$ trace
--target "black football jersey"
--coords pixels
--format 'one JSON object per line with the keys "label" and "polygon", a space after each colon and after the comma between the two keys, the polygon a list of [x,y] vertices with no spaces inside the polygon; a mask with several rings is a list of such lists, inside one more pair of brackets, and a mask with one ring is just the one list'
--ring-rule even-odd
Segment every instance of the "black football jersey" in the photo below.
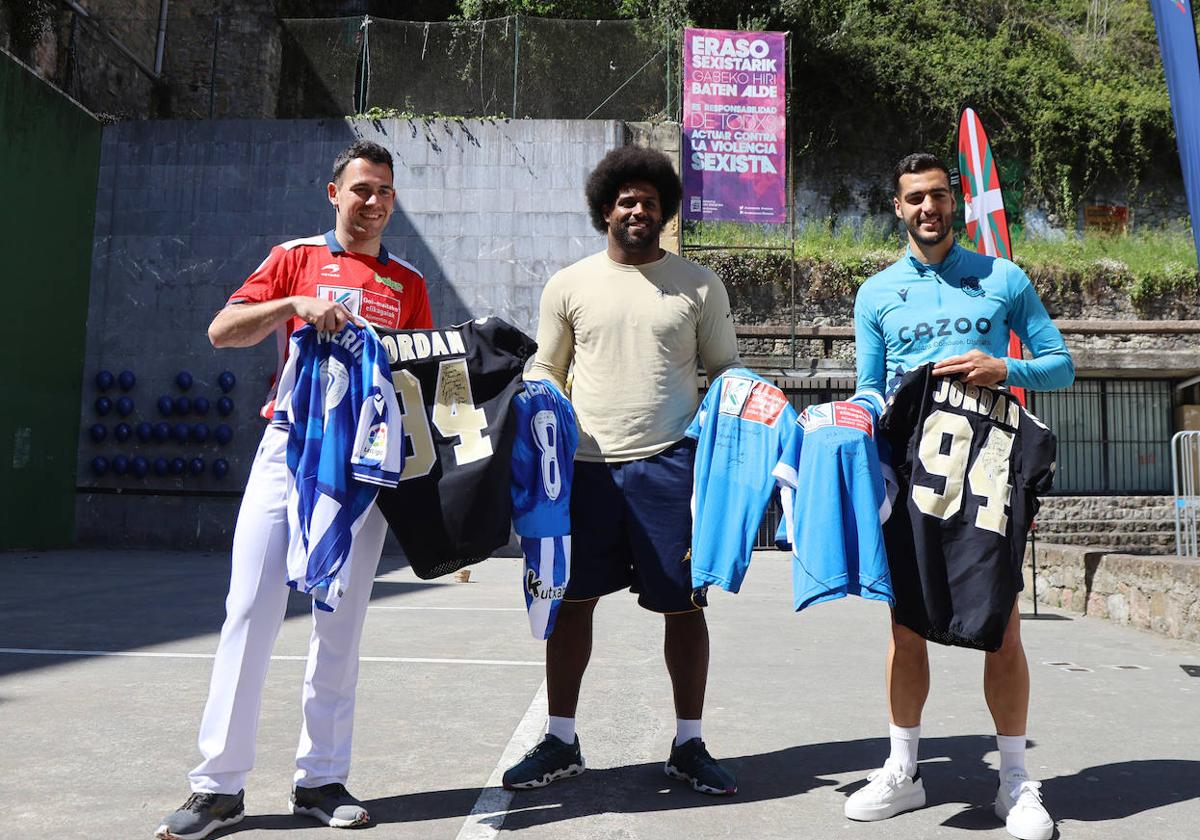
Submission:
{"label": "black football jersey", "polygon": [[494,316],[441,330],[377,330],[387,353],[403,418],[405,460],[397,488],[381,488],[377,502],[402,547],[414,572],[423,579],[438,577],[484,559],[509,541],[511,524],[510,459],[514,432],[509,408],[513,395],[521,389],[524,364],[536,349],[536,343],[517,328]]}
{"label": "black football jersey", "polygon": [[1055,435],[1005,388],[967,385],[953,377],[933,377],[931,363],[906,372],[879,423],[882,438],[891,446],[891,459],[899,484],[899,495],[883,531],[896,601],[894,611],[896,621],[935,642],[992,651],[999,649],[1017,594],[1023,588],[1022,567],[1026,538],[1039,505],[1039,495],[1051,489],[1056,447]]}

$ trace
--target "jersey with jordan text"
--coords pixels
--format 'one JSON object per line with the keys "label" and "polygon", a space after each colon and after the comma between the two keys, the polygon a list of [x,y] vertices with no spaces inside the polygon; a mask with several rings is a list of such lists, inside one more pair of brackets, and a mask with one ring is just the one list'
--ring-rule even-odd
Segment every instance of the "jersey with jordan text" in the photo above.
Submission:
{"label": "jersey with jordan text", "polygon": [[782,485],[785,515],[791,515],[788,535],[793,551],[794,608],[799,611],[813,604],[852,595],[873,600],[894,601],[881,523],[889,513],[889,500],[878,452],[875,426],[885,404],[878,392],[860,392],[849,400],[812,405],[800,413],[797,426],[773,472]]}
{"label": "jersey with jordan text", "polygon": [[775,481],[771,473],[795,428],[796,412],[780,389],[745,368],[733,368],[724,372],[712,383],[685,434],[697,440],[695,460],[692,505],[693,519],[691,561],[693,587],[699,590],[713,583],[729,592],[738,592],[749,565],[753,544]]}
{"label": "jersey with jordan text", "polygon": [[381,486],[393,486],[399,481],[403,457],[400,414],[384,351],[372,328],[350,324],[337,334],[319,333],[307,324],[291,336],[291,352],[280,381],[272,423],[289,429],[286,456],[288,474],[286,491],[289,531],[287,562],[289,586],[312,595],[318,607],[332,612],[341,598],[350,575],[351,546]]}
{"label": "jersey with jordan text", "polygon": [[[341,303],[353,314],[378,327],[393,329],[422,329],[432,327],[429,301],[423,276],[410,264],[391,253],[381,245],[378,255],[374,256],[347,251],[340,245],[332,230],[322,235],[292,240],[274,247],[264,261],[228,299],[228,304],[260,303],[292,296],[308,296]],[[278,362],[270,393],[261,413],[268,420],[272,418],[275,391],[290,348],[289,338],[305,321],[295,316],[277,331]]]}
{"label": "jersey with jordan text", "polygon": [[527,381],[512,401],[515,433],[511,459],[512,528],[519,534],[525,562],[523,588],[531,631],[535,638],[544,640],[550,637],[569,578],[571,551],[570,502],[574,457],[578,442],[577,420],[568,398],[549,380]]}
{"label": "jersey with jordan text", "polygon": [[857,293],[854,310],[857,389],[874,390],[890,396],[904,373],[926,362],[936,362],[977,348],[995,357],[1006,357],[1010,330],[1016,333],[1035,358],[1007,360],[1007,385],[1043,390],[1065,387],[1074,379],[1073,363],[1060,333],[1054,325],[1026,274],[1011,261],[971,252],[955,244],[940,264],[923,264],[909,251],[904,258],[866,280]]}
{"label": "jersey with jordan text", "polygon": [[488,317],[445,329],[413,331],[379,330],[404,418],[405,463],[398,486],[380,492],[377,502],[402,547],[415,574],[426,579],[444,575],[488,557],[492,551],[508,542],[511,532],[510,460],[514,431],[510,408],[513,397],[524,389],[520,378],[526,361],[536,349],[536,344],[519,330],[498,317]]}
{"label": "jersey with jordan text", "polygon": [[880,433],[891,445],[893,463],[900,487],[895,507],[883,528],[896,600],[894,611],[896,621],[935,642],[993,651],[998,650],[1018,593],[1023,586],[1022,567],[1027,534],[1039,506],[1039,497],[1051,488],[1055,464],[1056,436],[1005,388],[972,386],[950,377],[933,377],[930,363],[906,373],[879,423]]}

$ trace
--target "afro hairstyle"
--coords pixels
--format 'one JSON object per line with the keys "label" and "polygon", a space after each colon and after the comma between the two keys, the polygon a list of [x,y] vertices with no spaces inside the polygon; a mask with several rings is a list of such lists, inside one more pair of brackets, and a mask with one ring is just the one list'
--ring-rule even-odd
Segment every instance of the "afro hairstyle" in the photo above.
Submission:
{"label": "afro hairstyle", "polygon": [[669,158],[657,150],[633,146],[623,146],[609,152],[597,165],[588,178],[585,191],[591,222],[598,231],[605,232],[609,228],[603,216],[606,209],[615,205],[621,187],[637,181],[652,183],[658,191],[664,224],[678,212],[682,196],[682,185]]}

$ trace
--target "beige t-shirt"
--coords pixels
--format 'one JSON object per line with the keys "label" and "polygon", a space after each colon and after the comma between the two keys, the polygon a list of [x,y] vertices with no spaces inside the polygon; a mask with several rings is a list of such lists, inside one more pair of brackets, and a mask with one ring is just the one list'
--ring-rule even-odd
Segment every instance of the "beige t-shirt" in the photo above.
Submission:
{"label": "beige t-shirt", "polygon": [[577,461],[621,462],[655,455],[681,439],[699,404],[697,358],[701,360],[710,378],[740,363],[728,295],[719,278],[710,270],[670,253],[652,263],[636,266],[618,264],[601,251],[553,274],[542,292],[537,340],[539,348],[526,379],[549,378],[564,389],[568,372],[574,362],[570,398],[579,420],[580,437]]}

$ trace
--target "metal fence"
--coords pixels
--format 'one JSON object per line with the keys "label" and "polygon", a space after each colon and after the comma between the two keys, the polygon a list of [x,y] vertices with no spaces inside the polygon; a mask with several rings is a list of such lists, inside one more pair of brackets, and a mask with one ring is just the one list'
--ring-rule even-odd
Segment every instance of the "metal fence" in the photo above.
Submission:
{"label": "metal fence", "polygon": [[322,92],[283,97],[304,102],[305,115],[363,113],[375,109],[422,115],[480,117],[646,119],[666,111],[672,95],[669,83],[674,42],[646,21],[613,20],[593,21],[547,19],[517,16],[477,21],[415,22],[368,17],[283,20],[285,63],[297,72],[284,74],[284,84],[319,86]]}
{"label": "metal fence", "polygon": [[1174,500],[1176,551],[1178,557],[1200,557],[1200,543],[1198,539],[1198,513],[1200,509],[1200,431],[1181,431],[1174,436],[1171,443],[1172,489]]}

